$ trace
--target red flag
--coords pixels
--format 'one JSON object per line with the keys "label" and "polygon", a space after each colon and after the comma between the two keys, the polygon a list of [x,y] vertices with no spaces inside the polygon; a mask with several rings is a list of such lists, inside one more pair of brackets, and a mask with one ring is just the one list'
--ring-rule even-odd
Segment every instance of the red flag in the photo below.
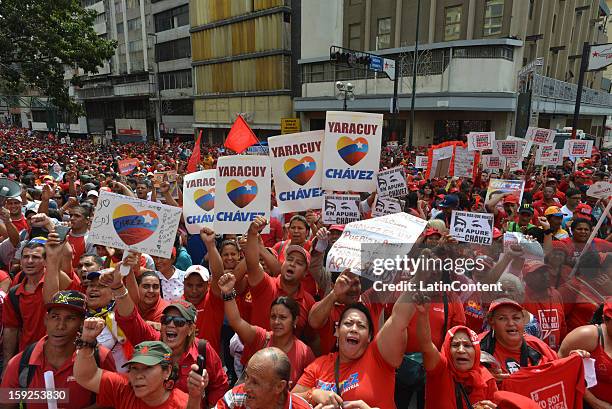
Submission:
{"label": "red flag", "polygon": [[257,138],[246,122],[244,120],[240,114],[232,126],[224,144],[225,147],[234,151],[237,153],[241,153],[249,147],[259,142]]}
{"label": "red flag", "polygon": [[200,130],[199,134],[196,140],[192,154],[190,158],[189,159],[186,169],[187,173],[191,173],[196,171],[197,167],[200,162],[200,145],[202,133],[202,130]]}

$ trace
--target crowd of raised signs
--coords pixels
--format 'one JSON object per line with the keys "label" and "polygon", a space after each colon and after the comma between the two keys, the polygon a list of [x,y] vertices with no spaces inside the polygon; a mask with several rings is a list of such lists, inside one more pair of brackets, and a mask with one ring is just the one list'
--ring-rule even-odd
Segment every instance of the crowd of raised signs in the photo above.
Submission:
{"label": "crowd of raised signs", "polygon": [[[400,166],[406,182],[399,209],[414,223],[424,226],[410,250],[411,259],[470,261],[479,268],[460,269],[405,267],[382,292],[359,269],[329,268],[337,240],[348,241],[343,223],[324,224],[323,208],[281,214],[272,185],[270,212],[242,221],[244,234],[216,234],[210,224],[191,235],[182,216],[176,234],[165,232],[169,258],[95,243],[106,223],[112,225],[125,245],[145,240],[164,222],[155,213],[132,207],[141,201],[157,202],[177,208],[183,208],[182,184],[194,143],[94,145],[90,140],[74,139],[68,143],[51,134],[6,127],[0,129],[0,175],[19,184],[17,192],[7,183],[0,213],[0,303],[2,310],[2,379],[0,401],[8,407],[47,408],[333,408],[475,408],[612,408],[612,236],[609,189],[611,152],[593,147],[589,157],[566,159],[558,166],[535,166],[535,150],[522,159],[520,169],[485,170],[476,163],[474,177],[453,177],[415,167],[418,156],[427,156],[427,148],[411,150],[393,145],[381,148],[380,171]],[[357,207],[360,220],[373,219],[380,202],[375,189],[359,194]],[[202,146],[197,170],[216,169],[218,159],[229,152],[220,146]],[[110,219],[93,221],[110,192],[127,198]],[[352,166],[367,154],[358,139],[345,162]],[[229,198],[242,209],[251,202],[250,184],[246,183],[239,199]],[[119,173],[119,160],[133,160],[129,172]],[[303,186],[313,176],[306,173],[291,179]],[[430,292],[439,283],[459,286]],[[13,393],[21,388],[34,392],[30,395]]]}

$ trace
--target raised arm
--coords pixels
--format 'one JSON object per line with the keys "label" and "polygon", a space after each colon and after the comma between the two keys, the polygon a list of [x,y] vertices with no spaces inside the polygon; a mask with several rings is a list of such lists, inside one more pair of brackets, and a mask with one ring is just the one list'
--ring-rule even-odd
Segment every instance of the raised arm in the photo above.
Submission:
{"label": "raised arm", "polygon": [[250,225],[247,234],[247,243],[244,250],[247,268],[247,276],[248,282],[251,287],[255,287],[264,277],[264,272],[259,263],[259,232],[264,228],[268,221],[264,217],[258,216]]}
{"label": "raised arm", "polygon": [[416,305],[417,321],[417,339],[419,348],[423,355],[423,363],[425,370],[434,370],[440,361],[440,353],[432,341],[429,317],[429,305]]}
{"label": "raised arm", "polygon": [[314,305],[311,309],[308,316],[308,324],[314,329],[322,328],[328,321],[331,313],[338,298],[343,296],[350,288],[350,278],[344,273],[351,270],[347,269],[343,273],[339,275],[333,288],[322,300]]}
{"label": "raised arm", "polygon": [[406,292],[400,296],[394,305],[393,310],[391,315],[377,335],[376,340],[379,350],[385,361],[395,368],[399,367],[402,361],[406,346],[407,340],[407,328],[415,312],[415,307],[410,298],[412,293]]}
{"label": "raised arm", "polygon": [[0,210],[0,218],[2,221],[6,230],[6,233],[11,244],[15,248],[19,247],[20,241],[19,233],[13,223],[10,217],[10,212],[6,208],[2,207]]}
{"label": "raised arm", "polygon": [[216,246],[215,237],[215,233],[211,228],[203,227],[200,232],[200,237],[206,246],[211,277],[211,289],[215,295],[219,296],[220,292],[218,288],[218,279],[225,273],[221,256]]}
{"label": "raised arm", "polygon": [[[94,357],[94,349],[90,346],[86,346],[80,348],[77,352],[73,368],[73,372],[76,382],[84,388],[97,394],[100,390],[100,386],[103,370],[99,368]],[[84,342],[93,344],[96,340],[97,336],[101,333],[104,328],[105,324],[104,320],[97,318],[87,318],[84,322],[82,331],[81,340]]]}
{"label": "raised arm", "polygon": [[[235,298],[232,298],[227,301],[224,301],[224,307],[225,315],[230,325],[238,335],[243,344],[248,345],[254,341],[256,334],[256,327],[251,325],[241,317]],[[236,280],[233,274],[229,273],[225,273],[219,280],[219,287],[225,298],[235,292],[234,287]]]}
{"label": "raised arm", "polygon": [[266,248],[260,235],[258,239],[259,249],[259,256],[263,259],[263,263],[267,266],[271,276],[279,276],[281,269],[281,264],[277,258]]}

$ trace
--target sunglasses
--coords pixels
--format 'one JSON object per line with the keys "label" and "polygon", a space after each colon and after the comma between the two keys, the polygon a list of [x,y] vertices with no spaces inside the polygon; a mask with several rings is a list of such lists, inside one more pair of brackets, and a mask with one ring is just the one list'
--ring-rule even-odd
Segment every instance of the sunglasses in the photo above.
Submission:
{"label": "sunglasses", "polygon": [[191,323],[192,322],[182,317],[162,315],[161,319],[160,321],[162,325],[168,325],[173,322],[176,327],[184,327],[187,323]]}

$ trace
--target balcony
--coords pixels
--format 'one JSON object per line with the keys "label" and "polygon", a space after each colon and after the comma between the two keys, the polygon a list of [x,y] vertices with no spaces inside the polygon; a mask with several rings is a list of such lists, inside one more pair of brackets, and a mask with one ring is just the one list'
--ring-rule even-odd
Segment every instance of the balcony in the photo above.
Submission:
{"label": "balcony", "polygon": [[[578,88],[577,85],[552,78],[539,75],[536,75],[533,84],[533,90],[534,94],[545,99],[549,99],[562,101],[575,102]],[[581,104],[593,105],[612,108],[612,94],[601,91],[583,87],[583,91],[581,97]]]}

